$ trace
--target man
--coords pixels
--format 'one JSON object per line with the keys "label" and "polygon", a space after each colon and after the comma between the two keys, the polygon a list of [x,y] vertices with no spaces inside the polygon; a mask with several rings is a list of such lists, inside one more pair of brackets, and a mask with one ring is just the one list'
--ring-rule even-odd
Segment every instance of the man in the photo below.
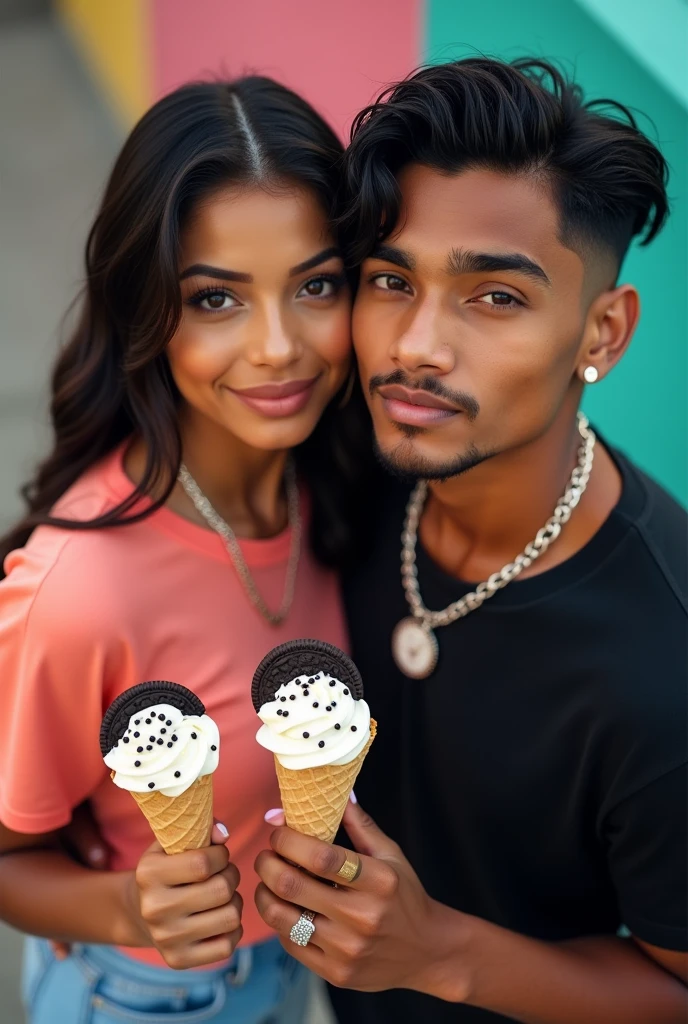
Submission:
{"label": "man", "polygon": [[[361,807],[350,806],[344,820],[355,854],[278,827],[259,863],[258,907],[290,952],[330,982],[338,1019],[373,1024],[410,1020],[433,1024],[513,1019],[533,1024],[675,1024],[686,1015],[686,596],[685,515],[662,490],[576,418],[584,384],[603,379],[623,357],[639,317],[636,289],[616,282],[631,238],[652,241],[667,214],[664,159],[621,107],[612,116],[584,105],[578,90],[545,63],[474,59],[422,70],[359,116],[347,163],[353,202],[348,226],[362,271],[354,318],[355,344],[382,462],[402,480],[370,514],[378,523],[371,560],[351,574],[346,590],[354,653],[379,730],[356,788]],[[304,948],[289,939],[303,907],[315,912],[315,932]],[[638,408],[650,431],[657,409]]]}

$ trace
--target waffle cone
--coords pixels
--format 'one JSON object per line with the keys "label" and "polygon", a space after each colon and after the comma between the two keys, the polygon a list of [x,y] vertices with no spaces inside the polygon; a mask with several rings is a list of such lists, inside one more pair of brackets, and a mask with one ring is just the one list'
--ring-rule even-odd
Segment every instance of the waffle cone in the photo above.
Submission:
{"label": "waffle cone", "polygon": [[359,755],[346,765],[326,765],[309,769],[288,769],[282,766],[275,756],[275,766],[287,825],[302,834],[312,836],[329,843],[333,842],[338,830],[353,786],[376,734],[376,721],[370,720],[370,739]]}
{"label": "waffle cone", "polygon": [[213,790],[212,773],[199,777],[184,793],[174,797],[168,797],[161,793],[131,793],[150,825],[157,839],[167,854],[173,854],[201,848],[210,844],[210,836],[213,824]]}

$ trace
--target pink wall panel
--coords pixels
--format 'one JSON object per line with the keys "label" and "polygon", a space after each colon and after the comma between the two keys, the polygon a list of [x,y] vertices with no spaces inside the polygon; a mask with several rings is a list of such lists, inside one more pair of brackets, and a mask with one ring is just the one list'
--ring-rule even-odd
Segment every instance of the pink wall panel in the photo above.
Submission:
{"label": "pink wall panel", "polygon": [[253,71],[273,76],[304,95],[344,136],[355,112],[370,101],[384,84],[404,76],[420,62],[423,0],[345,0],[341,4],[327,0],[153,0],[153,78],[156,98],[190,79],[221,74],[232,77]]}

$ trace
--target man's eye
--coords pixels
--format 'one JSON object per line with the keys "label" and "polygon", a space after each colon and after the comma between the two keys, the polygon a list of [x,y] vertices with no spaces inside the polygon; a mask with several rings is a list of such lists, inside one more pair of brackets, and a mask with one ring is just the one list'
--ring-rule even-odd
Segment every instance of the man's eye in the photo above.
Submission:
{"label": "man's eye", "polygon": [[389,273],[375,275],[370,282],[376,287],[382,290],[395,291],[410,291],[409,287],[407,283],[404,279],[397,275]]}
{"label": "man's eye", "polygon": [[512,308],[521,304],[514,296],[509,293],[498,291],[493,291],[479,297],[478,301],[483,302],[494,307],[501,308]]}

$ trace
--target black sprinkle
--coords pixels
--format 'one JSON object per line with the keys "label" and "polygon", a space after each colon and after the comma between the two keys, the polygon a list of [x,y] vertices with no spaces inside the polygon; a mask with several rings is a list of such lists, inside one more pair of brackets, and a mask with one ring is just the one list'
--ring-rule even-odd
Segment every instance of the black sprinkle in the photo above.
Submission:
{"label": "black sprinkle", "polygon": [[331,706],[326,706],[326,711],[329,712],[333,709],[332,708]]}
{"label": "black sprinkle", "polygon": [[336,680],[331,680],[329,684],[331,686],[329,687],[334,687],[336,684]]}
{"label": "black sprinkle", "polygon": [[216,751],[217,748],[216,745],[211,745],[211,751]]}
{"label": "black sprinkle", "polygon": [[325,743],[322,739],[318,744],[319,747],[322,748],[325,746]]}
{"label": "black sprinkle", "polygon": [[191,738],[195,739],[197,738],[197,734],[194,732],[191,733]]}
{"label": "black sprinkle", "polygon": [[151,719],[149,718],[148,717],[145,721],[146,724],[151,724]]}
{"label": "black sprinkle", "polygon": [[332,700],[331,705],[333,708],[336,707],[336,703],[337,702],[333,701]]}
{"label": "black sprinkle", "polygon": [[134,766],[138,768],[141,764],[140,760],[136,760],[134,763]]}
{"label": "black sprinkle", "polygon": [[166,720],[165,719],[165,715],[161,713],[159,714],[158,715],[158,719],[162,721]]}
{"label": "black sprinkle", "polygon": [[303,738],[304,738],[308,739],[310,734],[308,734],[310,733],[306,731],[304,732],[303,733]]}
{"label": "black sprinkle", "polygon": [[304,689],[303,692],[303,696],[308,697],[309,695],[309,691],[308,689]]}
{"label": "black sprinkle", "polygon": [[174,744],[170,741],[168,741],[167,746],[169,748],[171,748],[173,745]]}
{"label": "black sprinkle", "polygon": [[356,726],[352,726],[351,729],[351,731],[355,732],[357,731],[357,727]]}
{"label": "black sprinkle", "polygon": [[313,678],[309,678],[307,686],[308,685],[313,685],[315,681],[315,679]]}
{"label": "black sprinkle", "polygon": [[288,717],[289,713],[290,712],[286,711],[287,710],[283,711],[283,717]]}
{"label": "black sprinkle", "polygon": [[318,702],[314,702],[312,706],[315,708],[318,708],[319,705]]}
{"label": "black sprinkle", "polygon": [[137,752],[139,753],[143,752],[143,746],[139,746],[138,748],[137,746]]}
{"label": "black sprinkle", "polygon": [[135,725],[139,725],[140,724],[140,720],[136,719],[138,720],[135,720]]}
{"label": "black sprinkle", "polygon": [[349,690],[345,688],[343,692],[344,692],[344,695],[348,695],[349,694]]}
{"label": "black sprinkle", "polygon": [[172,725],[172,721],[171,720],[167,720],[166,723],[167,726],[171,726]]}
{"label": "black sprinkle", "polygon": [[163,745],[163,743],[164,741],[160,738],[156,741],[158,745]]}
{"label": "black sprinkle", "polygon": [[135,738],[139,738],[140,734],[137,730],[135,733],[134,731],[134,736]]}
{"label": "black sprinkle", "polygon": [[123,739],[123,742],[128,744],[130,742],[129,737],[125,736]]}
{"label": "black sprinkle", "polygon": [[147,745],[145,749],[149,751],[152,750],[152,746],[151,745]]}
{"label": "black sprinkle", "polygon": [[147,787],[151,789],[155,787],[155,783],[154,782],[150,782]]}
{"label": "black sprinkle", "polygon": [[290,695],[290,700],[294,700],[296,699],[296,695],[295,694],[291,694],[293,695]]}
{"label": "black sprinkle", "polygon": [[286,697],[284,696],[283,695],[280,699],[281,702],[286,702]]}
{"label": "black sprinkle", "polygon": [[341,727],[339,723],[338,723],[334,726],[336,730],[339,730]]}
{"label": "black sprinkle", "polygon": [[149,740],[151,743],[155,742],[155,736],[153,735],[151,736],[149,736]]}
{"label": "black sprinkle", "polygon": [[178,738],[177,736],[173,734],[172,736],[172,740],[176,742]]}
{"label": "black sprinkle", "polygon": [[278,716],[282,716],[283,714],[283,713],[282,709],[277,709],[277,712],[276,712]]}
{"label": "black sprinkle", "polygon": [[160,729],[160,731],[161,735],[166,733],[168,731],[164,727]]}
{"label": "black sprinkle", "polygon": [[181,772],[179,771],[175,771],[174,776],[177,778],[179,778],[181,774]]}

